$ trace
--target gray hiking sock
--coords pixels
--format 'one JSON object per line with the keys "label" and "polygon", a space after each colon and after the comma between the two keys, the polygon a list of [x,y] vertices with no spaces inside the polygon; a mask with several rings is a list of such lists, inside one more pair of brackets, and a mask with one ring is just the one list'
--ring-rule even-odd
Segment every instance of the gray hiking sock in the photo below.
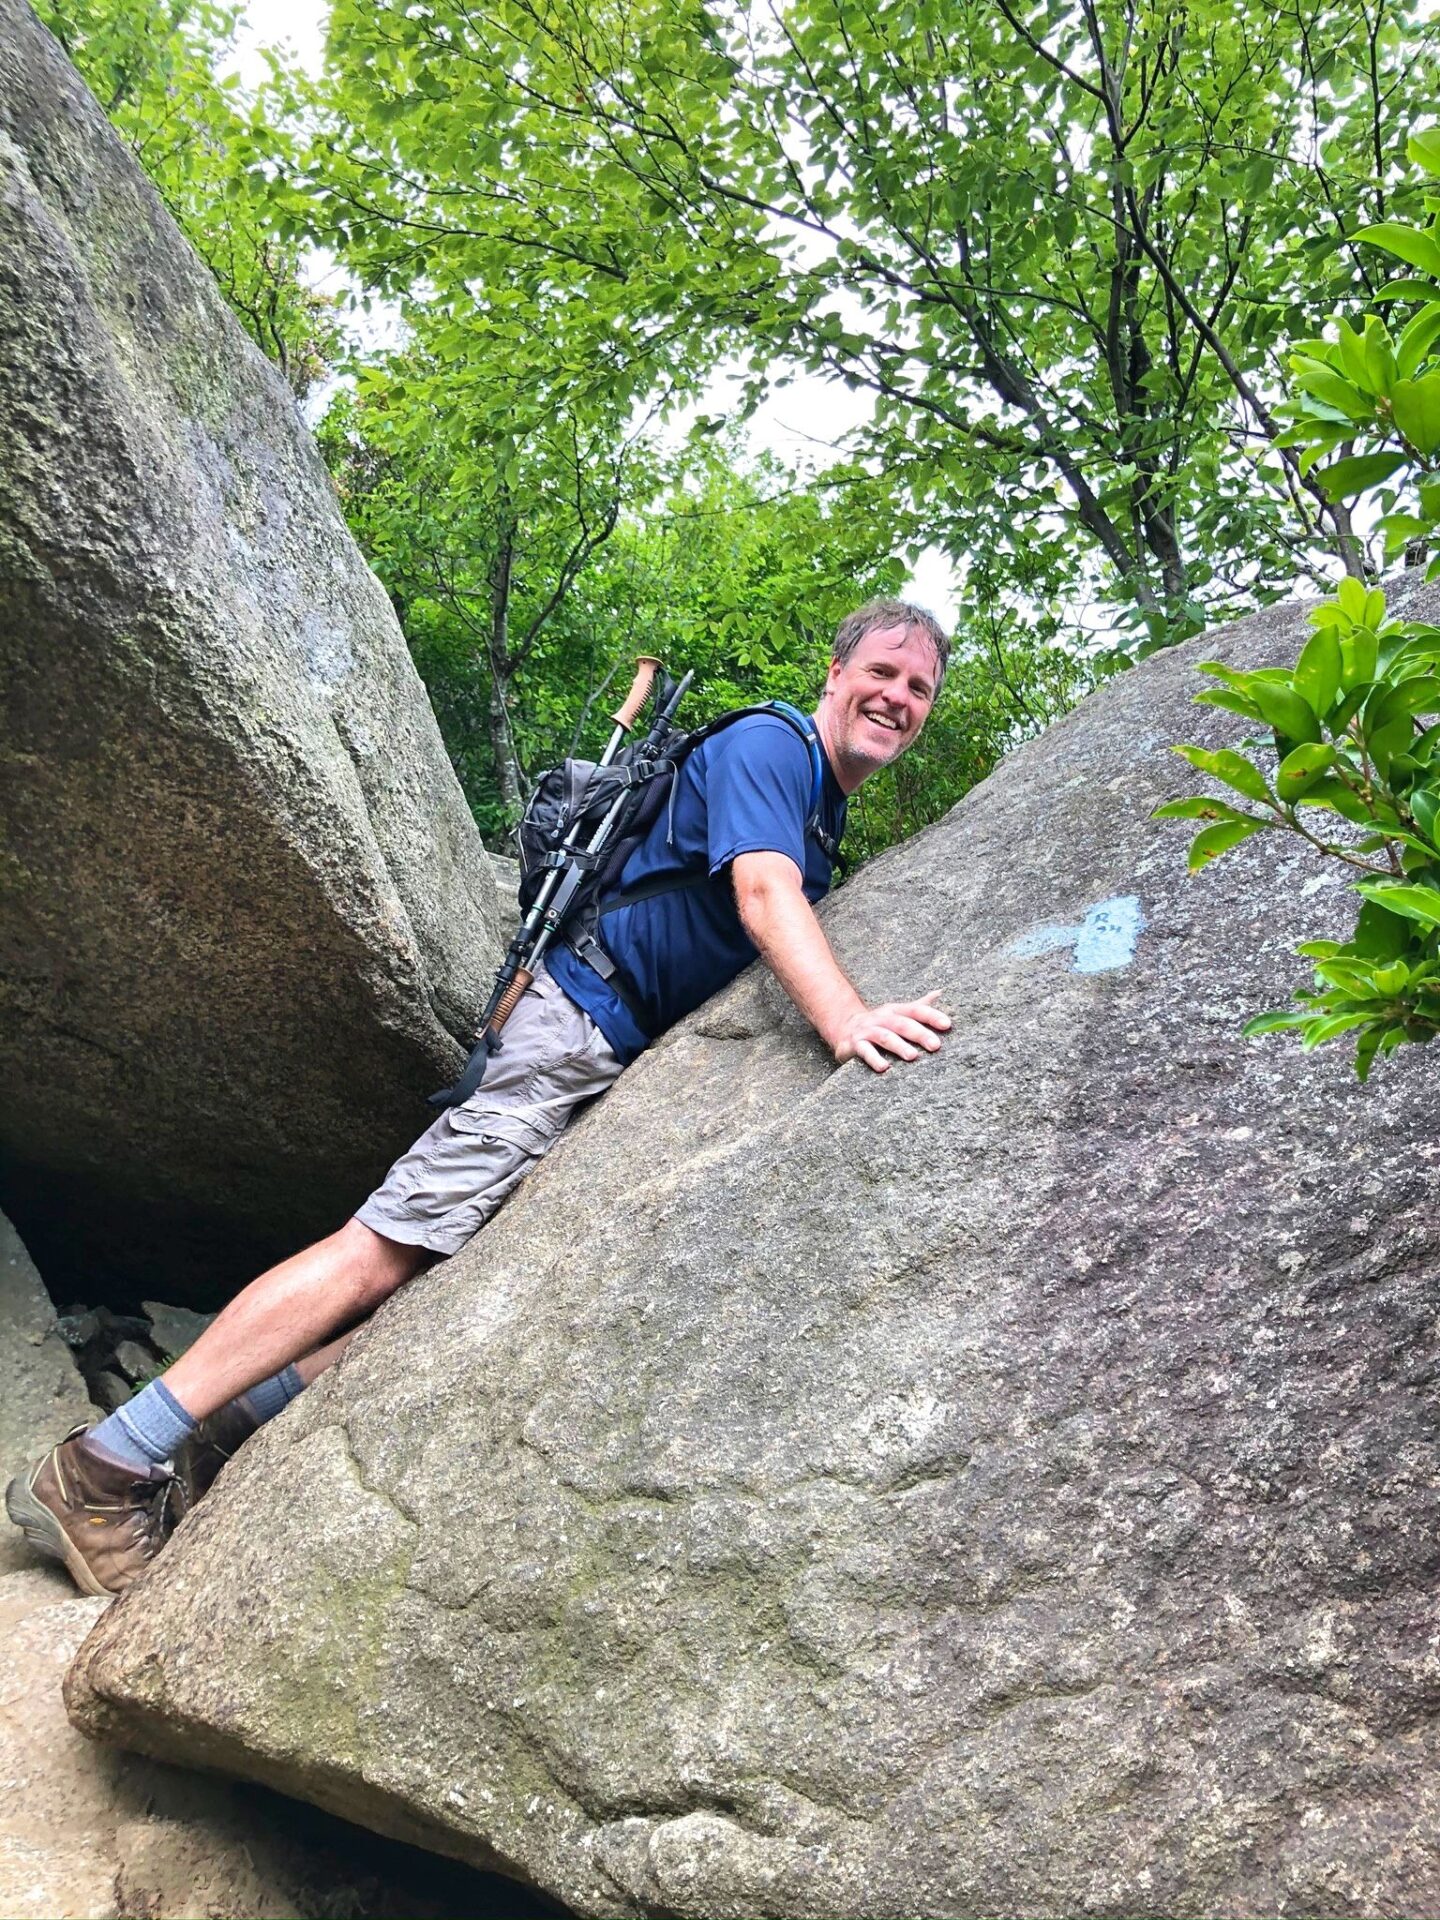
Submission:
{"label": "gray hiking sock", "polygon": [[86,1444],[142,1474],[169,1461],[197,1424],[160,1379],[155,1379],[86,1435]]}
{"label": "gray hiking sock", "polygon": [[260,1382],[238,1397],[242,1405],[249,1410],[258,1425],[262,1425],[279,1413],[304,1389],[304,1383],[295,1365],[290,1364],[275,1375]]}

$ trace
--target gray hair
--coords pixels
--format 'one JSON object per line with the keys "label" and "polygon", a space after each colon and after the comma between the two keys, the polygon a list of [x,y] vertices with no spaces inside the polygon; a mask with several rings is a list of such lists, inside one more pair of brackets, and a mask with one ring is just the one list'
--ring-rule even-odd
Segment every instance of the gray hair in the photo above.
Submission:
{"label": "gray hair", "polygon": [[832,648],[832,658],[844,666],[866,635],[877,630],[896,627],[923,634],[935,648],[938,665],[936,693],[944,680],[950,653],[950,641],[937,619],[927,610],[915,604],[888,598],[877,598],[867,603],[840,622]]}

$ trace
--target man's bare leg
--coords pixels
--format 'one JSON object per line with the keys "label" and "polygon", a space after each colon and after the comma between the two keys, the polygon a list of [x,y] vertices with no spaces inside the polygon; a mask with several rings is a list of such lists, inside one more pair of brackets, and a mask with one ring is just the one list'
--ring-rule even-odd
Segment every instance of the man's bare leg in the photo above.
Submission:
{"label": "man's bare leg", "polygon": [[428,1250],[389,1240],[352,1219],[336,1232],[262,1274],[230,1302],[195,1343],[163,1376],[165,1386],[195,1421],[203,1420],[241,1393],[294,1362],[306,1383],[338,1356],[344,1345],[330,1336],[365,1317],[433,1258]]}
{"label": "man's bare leg", "polygon": [[364,1323],[361,1322],[333,1340],[305,1355],[293,1363],[302,1383],[306,1387],[338,1361]]}
{"label": "man's bare leg", "polygon": [[[209,1419],[224,1421],[231,1408],[239,1410],[243,1421],[252,1426],[264,1424],[341,1357],[364,1322],[360,1322],[341,1335],[279,1370],[276,1375],[245,1390]],[[282,1383],[285,1390],[277,1397],[273,1390]]]}

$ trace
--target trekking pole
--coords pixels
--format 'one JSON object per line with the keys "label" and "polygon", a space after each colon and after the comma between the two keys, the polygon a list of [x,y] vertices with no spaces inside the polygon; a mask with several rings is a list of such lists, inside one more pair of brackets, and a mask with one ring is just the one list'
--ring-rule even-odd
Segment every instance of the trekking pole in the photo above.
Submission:
{"label": "trekking pole", "polygon": [[[529,959],[530,973],[526,980],[533,977],[534,967],[563,923],[571,901],[584,880],[585,868],[572,861],[559,874],[559,883],[542,908],[539,898],[527,919],[526,925],[538,914],[539,924]],[[672,685],[639,751],[662,744],[678,707],[693,678],[693,671],[688,671],[679,682]],[[626,788],[618,795],[602,819],[585,851],[587,867],[592,868],[632,801],[632,791]],[[617,718],[617,732],[608,751],[613,751],[624,731]],[[571,835],[563,845],[570,846]]]}
{"label": "trekking pole", "polygon": [[[558,928],[584,873],[574,860],[556,866],[546,877],[507,950],[479,1023],[478,1038],[458,1082],[430,1098],[431,1106],[458,1105],[479,1087],[490,1054],[500,1050],[502,1029],[535,976],[536,965]],[[654,656],[639,656],[632,685],[624,701],[611,716],[615,728],[597,766],[610,766],[656,683],[662,663]],[[588,867],[602,848],[630,796],[627,790],[611,805],[586,852]],[[692,676],[688,672],[669,696],[646,739],[661,739]],[[577,820],[561,842],[560,854],[576,852],[583,821]]]}

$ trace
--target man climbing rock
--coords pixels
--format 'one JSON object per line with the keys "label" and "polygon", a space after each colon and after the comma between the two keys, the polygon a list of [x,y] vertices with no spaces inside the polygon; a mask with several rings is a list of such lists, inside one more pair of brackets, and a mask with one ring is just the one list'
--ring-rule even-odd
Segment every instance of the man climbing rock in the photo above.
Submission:
{"label": "man climbing rock", "polygon": [[813,819],[811,750],[783,717],[756,712],[704,741],[683,763],[669,806],[631,857],[622,879],[625,889],[683,866],[704,866],[711,883],[648,896],[605,917],[605,947],[627,980],[626,999],[564,945],[554,947],[513,1014],[478,1090],[434,1122],[345,1226],[247,1285],[175,1366],[94,1428],[70,1434],[7,1490],[7,1512],[40,1550],[61,1559],[86,1593],[121,1592],[146,1567],[189,1502],[202,1495],[233,1451],[337,1358],[357,1325],[419,1270],[460,1250],[554,1142],[577,1106],[607,1089],[644,1047],[760,955],[839,1062],[857,1058],[876,1073],[939,1048],[950,1021],[930,994],[915,1000],[867,1006],[837,963],[811,906],[828,891],[849,793],[913,744],[930,713],[945,671],[949,644],[932,615],[901,601],[875,601],[842,621],[814,719],[824,756],[818,818]]}

